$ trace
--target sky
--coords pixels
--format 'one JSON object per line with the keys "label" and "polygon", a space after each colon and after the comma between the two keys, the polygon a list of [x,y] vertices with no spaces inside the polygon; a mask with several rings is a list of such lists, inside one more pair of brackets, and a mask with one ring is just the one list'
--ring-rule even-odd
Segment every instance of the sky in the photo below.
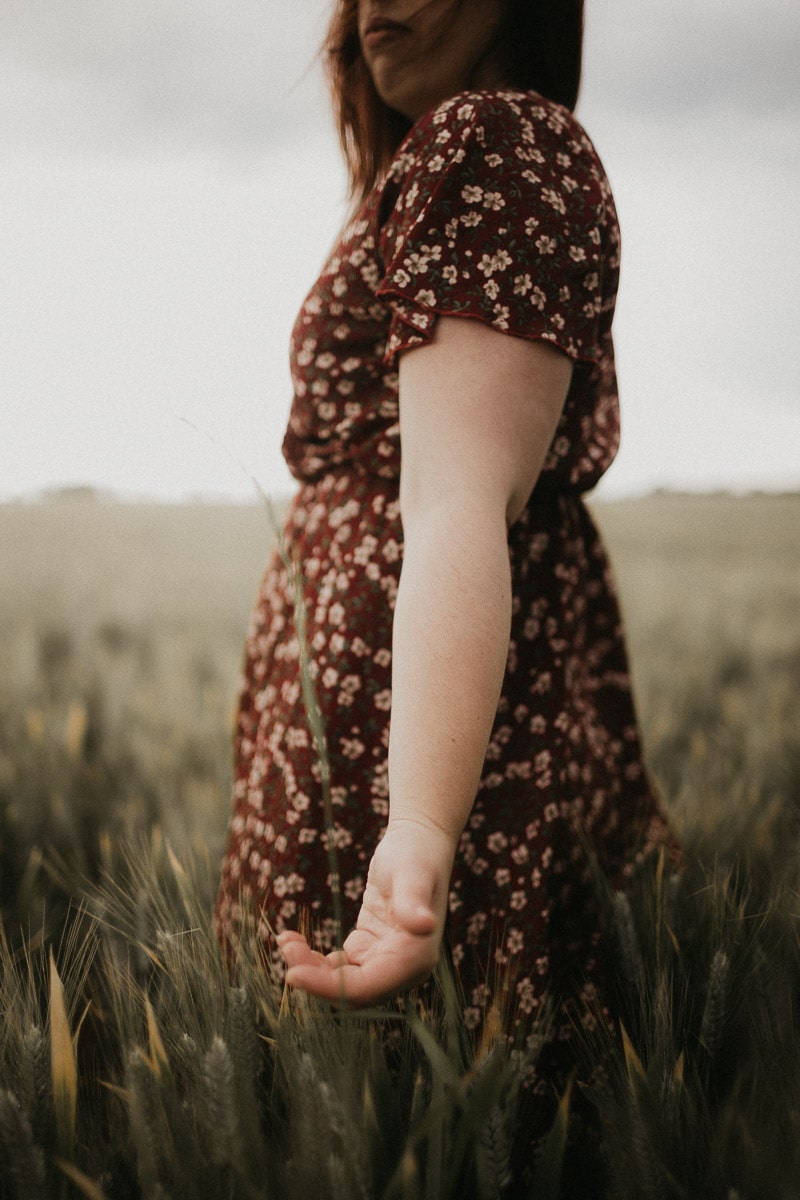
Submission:
{"label": "sky", "polygon": [[[127,497],[253,499],[258,488],[281,495],[293,486],[279,452],[291,396],[286,347],[294,316],[332,243],[345,211],[346,189],[317,54],[328,8],[320,0],[1,0],[0,40],[0,501],[66,485],[87,484]],[[615,192],[623,230],[623,278],[615,327],[623,410],[623,448],[599,489],[608,499],[657,489],[800,489],[800,387],[794,355],[800,329],[800,245],[796,218],[800,181],[800,5],[788,0],[588,0],[584,85],[578,113],[600,152]]]}

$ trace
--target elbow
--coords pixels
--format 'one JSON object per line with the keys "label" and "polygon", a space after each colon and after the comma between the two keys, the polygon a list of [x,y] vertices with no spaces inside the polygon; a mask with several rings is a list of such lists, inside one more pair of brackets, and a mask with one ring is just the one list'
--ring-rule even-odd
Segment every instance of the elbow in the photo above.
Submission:
{"label": "elbow", "polygon": [[526,500],[520,501],[488,488],[470,486],[458,489],[443,489],[423,495],[411,489],[405,492],[401,485],[400,504],[404,538],[407,545],[418,537],[424,537],[436,530],[441,535],[461,543],[467,530],[471,541],[494,535],[505,544],[510,520],[519,507],[518,515],[523,511]]}
{"label": "elbow", "polygon": [[401,475],[400,508],[405,540],[421,525],[428,526],[432,523],[450,525],[456,533],[466,528],[475,529],[477,525],[499,527],[505,536],[509,528],[522,516],[529,502],[536,480],[521,480],[514,483],[490,479],[462,481],[456,487],[448,487],[442,480],[437,487],[420,488],[407,484]]}

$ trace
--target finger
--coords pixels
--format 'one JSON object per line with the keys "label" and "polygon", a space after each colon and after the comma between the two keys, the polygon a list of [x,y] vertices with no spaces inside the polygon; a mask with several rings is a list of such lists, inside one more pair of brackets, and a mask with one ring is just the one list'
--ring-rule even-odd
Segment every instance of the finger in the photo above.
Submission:
{"label": "finger", "polygon": [[276,940],[278,945],[282,949],[291,942],[302,943],[308,945],[307,939],[297,931],[293,930],[285,930],[277,935]]}
{"label": "finger", "polygon": [[297,987],[333,1004],[345,1003],[352,1008],[375,1003],[389,998],[424,980],[431,973],[429,964],[418,964],[409,972],[407,964],[399,968],[396,960],[383,957],[377,961],[361,965],[347,963],[335,967],[328,963],[324,964],[307,962],[291,967],[287,974],[287,983],[292,987]]}
{"label": "finger", "polygon": [[317,951],[312,950],[304,939],[292,939],[279,946],[285,960],[290,967],[300,965],[327,966],[326,956]]}
{"label": "finger", "polygon": [[306,962],[290,967],[285,978],[290,987],[299,989],[334,1004],[349,1003],[351,999],[346,990],[344,982],[344,973],[346,967],[335,967],[324,959],[322,963],[314,963]]}
{"label": "finger", "polygon": [[333,952],[326,956],[308,950],[300,954],[297,947],[289,945],[287,983],[290,987],[299,988],[335,1004],[357,1005],[371,1003],[398,990],[403,983],[403,971],[393,959],[382,957],[375,961],[364,963],[354,959],[343,950]]}
{"label": "finger", "polygon": [[310,946],[306,937],[296,931],[287,930],[277,935],[275,940],[286,958],[286,951],[295,956],[304,951],[320,957],[324,957],[335,966],[347,961],[347,956],[342,949],[335,950],[324,956],[313,950]]}

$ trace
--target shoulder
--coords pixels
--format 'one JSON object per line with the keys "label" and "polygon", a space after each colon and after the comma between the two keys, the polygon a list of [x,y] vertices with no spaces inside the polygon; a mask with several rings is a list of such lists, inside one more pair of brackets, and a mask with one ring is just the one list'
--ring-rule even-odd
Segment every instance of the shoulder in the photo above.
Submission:
{"label": "shoulder", "polygon": [[460,93],[430,110],[417,121],[401,145],[389,170],[389,178],[399,182],[411,172],[423,171],[437,174],[449,167],[489,160],[489,165],[521,170],[531,163],[560,174],[572,167],[604,178],[603,169],[594,146],[576,117],[568,109],[533,92],[509,90],[483,90]]}
{"label": "shoulder", "polygon": [[392,355],[427,338],[438,314],[467,315],[521,337],[555,341],[571,357],[600,361],[600,317],[610,320],[619,262],[619,234],[611,192],[593,146],[572,113],[533,92],[484,91],[460,93],[423,116],[409,133],[393,164],[381,195],[379,245],[384,274],[376,294],[393,306],[396,317],[414,333],[389,342]]}

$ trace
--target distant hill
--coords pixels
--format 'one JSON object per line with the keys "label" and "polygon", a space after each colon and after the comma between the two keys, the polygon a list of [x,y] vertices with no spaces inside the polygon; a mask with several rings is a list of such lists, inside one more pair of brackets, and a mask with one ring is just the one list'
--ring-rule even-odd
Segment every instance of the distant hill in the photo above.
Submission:
{"label": "distant hill", "polygon": [[59,503],[114,503],[118,499],[111,490],[101,489],[88,485],[72,485],[58,486],[42,490],[36,497],[39,501],[46,503],[54,502]]}

